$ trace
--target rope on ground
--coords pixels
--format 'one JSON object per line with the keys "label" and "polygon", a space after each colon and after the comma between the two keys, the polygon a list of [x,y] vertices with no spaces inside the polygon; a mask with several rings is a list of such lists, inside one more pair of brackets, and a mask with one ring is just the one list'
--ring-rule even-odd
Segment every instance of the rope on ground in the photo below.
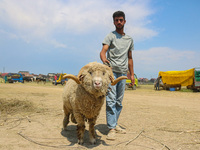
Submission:
{"label": "rope on ground", "polygon": [[[117,146],[126,142],[125,147],[126,146],[135,140],[140,136],[143,136],[152,140],[155,141],[163,146],[161,150],[163,150],[165,148],[169,150],[171,149],[166,145],[159,141],[151,137],[147,136],[141,133],[144,133],[144,128],[136,137],[132,139],[127,142],[125,140],[125,142],[121,142],[115,145],[116,146]],[[152,149],[153,149],[153,148],[152,147]]]}
{"label": "rope on ground", "polygon": [[149,137],[145,135],[141,135],[143,136],[150,139],[159,143],[169,150],[170,150],[170,148],[161,142],[153,138]]}
{"label": "rope on ground", "polygon": [[21,132],[22,131],[18,132],[18,136],[19,135],[30,142],[31,142],[38,145],[43,146],[57,148],[64,148],[68,147],[78,149],[87,149],[83,147],[78,146],[80,147],[73,147],[69,145],[56,145],[58,146],[53,145],[49,145],[45,144],[35,141],[28,137],[22,134]]}
{"label": "rope on ground", "polygon": [[126,143],[126,146],[133,141],[139,137],[144,131],[144,128],[136,137],[130,140]]}
{"label": "rope on ground", "polygon": [[115,147],[121,144],[126,143],[127,146],[130,142],[131,142],[138,138],[143,131],[144,133],[144,128],[135,138],[128,141],[127,140],[116,144],[114,145]]}

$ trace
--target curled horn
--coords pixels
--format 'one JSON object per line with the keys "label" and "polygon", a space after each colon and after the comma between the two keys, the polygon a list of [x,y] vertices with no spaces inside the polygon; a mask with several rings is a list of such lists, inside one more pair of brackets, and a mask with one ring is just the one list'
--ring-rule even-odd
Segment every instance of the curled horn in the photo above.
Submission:
{"label": "curled horn", "polygon": [[109,77],[111,81],[111,85],[114,86],[115,85],[120,81],[124,79],[128,79],[127,78],[126,76],[117,77],[119,78],[115,79],[114,80],[114,76],[111,68],[107,66],[105,66],[103,67],[107,67],[107,71],[109,72],[110,76],[111,77]]}
{"label": "curled horn", "polygon": [[127,78],[126,76],[120,76],[122,77],[118,77],[118,78],[114,80],[112,77],[111,82],[112,87],[113,86],[119,82],[120,81],[124,79],[128,79]]}
{"label": "curled horn", "polygon": [[63,79],[67,78],[72,79],[78,84],[80,84],[80,82],[76,76],[71,74],[66,74],[68,75],[64,75],[63,78]]}

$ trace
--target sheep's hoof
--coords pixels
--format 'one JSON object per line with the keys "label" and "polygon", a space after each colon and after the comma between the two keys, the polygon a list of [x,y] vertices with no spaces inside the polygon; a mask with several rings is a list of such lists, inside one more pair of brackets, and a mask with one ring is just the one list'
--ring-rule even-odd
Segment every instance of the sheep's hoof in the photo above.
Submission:
{"label": "sheep's hoof", "polygon": [[78,144],[83,145],[84,141],[83,143],[83,139],[79,139],[81,140],[78,140]]}
{"label": "sheep's hoof", "polygon": [[63,131],[67,131],[67,127],[63,127]]}
{"label": "sheep's hoof", "polygon": [[94,138],[90,140],[90,143],[94,145],[95,143],[96,145],[96,139]]}

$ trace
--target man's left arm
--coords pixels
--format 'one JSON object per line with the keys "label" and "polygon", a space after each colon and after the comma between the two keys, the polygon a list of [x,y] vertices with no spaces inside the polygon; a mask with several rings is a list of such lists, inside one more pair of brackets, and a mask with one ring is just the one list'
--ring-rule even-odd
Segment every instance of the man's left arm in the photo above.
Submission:
{"label": "man's left arm", "polygon": [[131,82],[134,86],[135,83],[134,73],[133,64],[132,51],[130,50],[128,53],[128,65],[130,74]]}

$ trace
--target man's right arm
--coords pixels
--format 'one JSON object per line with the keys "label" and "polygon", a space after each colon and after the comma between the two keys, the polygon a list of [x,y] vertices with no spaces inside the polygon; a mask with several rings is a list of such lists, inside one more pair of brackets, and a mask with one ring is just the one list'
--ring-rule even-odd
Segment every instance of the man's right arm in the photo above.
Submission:
{"label": "man's right arm", "polygon": [[103,63],[109,63],[107,64],[111,63],[107,60],[106,55],[107,50],[108,52],[109,46],[109,45],[104,44],[102,49],[100,53],[100,57]]}

